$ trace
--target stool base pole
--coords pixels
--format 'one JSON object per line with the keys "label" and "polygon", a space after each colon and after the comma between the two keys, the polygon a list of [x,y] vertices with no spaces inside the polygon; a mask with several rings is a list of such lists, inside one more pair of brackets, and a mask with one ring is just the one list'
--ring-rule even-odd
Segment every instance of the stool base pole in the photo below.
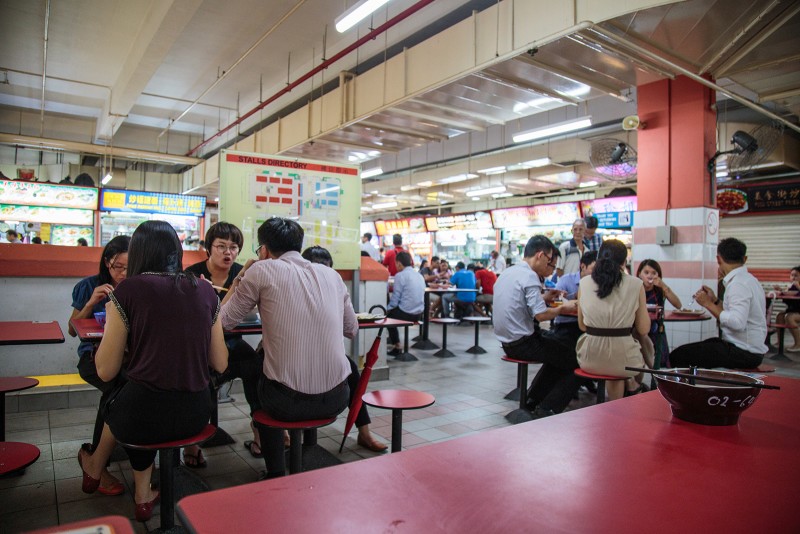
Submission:
{"label": "stool base pole", "polygon": [[391,450],[392,454],[401,450],[402,436],[402,409],[392,409],[392,427]]}

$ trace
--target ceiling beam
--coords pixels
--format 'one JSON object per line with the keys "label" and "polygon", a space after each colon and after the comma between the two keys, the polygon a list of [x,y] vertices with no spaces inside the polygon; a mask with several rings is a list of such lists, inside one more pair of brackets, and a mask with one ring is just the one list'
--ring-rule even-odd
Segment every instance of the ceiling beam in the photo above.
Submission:
{"label": "ceiling beam", "polygon": [[384,131],[388,133],[412,137],[428,141],[435,141],[439,142],[448,139],[447,135],[424,132],[409,128],[404,128],[382,124],[381,123],[369,120],[363,120],[351,126],[353,127],[360,126]]}
{"label": "ceiling beam", "polygon": [[363,151],[378,151],[393,154],[400,152],[396,149],[391,149],[384,146],[361,144],[334,139],[321,137],[317,137],[308,143],[318,143],[342,147],[348,150]]}
{"label": "ceiling beam", "polygon": [[459,129],[471,131],[480,131],[484,130],[484,127],[470,123],[453,119],[448,117],[439,117],[432,115],[405,109],[401,107],[394,107],[384,112],[392,114],[396,113],[426,121],[436,122],[455,129]]}
{"label": "ceiling beam", "polygon": [[419,98],[414,98],[409,101],[417,104],[452,113],[462,116],[486,122],[493,125],[504,125],[504,121],[488,115],[466,110],[458,107],[437,103]]}
{"label": "ceiling beam", "polygon": [[800,95],[800,87],[795,87],[793,88],[787,89],[770,93],[766,93],[762,95],[759,95],[759,102],[768,102],[794,97]]}

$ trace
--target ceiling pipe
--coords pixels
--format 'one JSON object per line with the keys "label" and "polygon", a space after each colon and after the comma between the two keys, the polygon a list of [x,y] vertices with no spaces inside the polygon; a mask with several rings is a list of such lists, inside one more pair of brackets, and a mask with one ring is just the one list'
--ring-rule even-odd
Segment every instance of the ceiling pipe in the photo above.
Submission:
{"label": "ceiling pipe", "polygon": [[667,66],[676,72],[684,75],[705,86],[723,94],[745,106],[757,112],[783,124],[800,134],[800,126],[796,125],[782,117],[754,103],[749,100],[718,85],[684,68],[679,65],[656,54],[624,38],[606,30],[598,26],[593,26],[588,30],[598,34],[609,40],[623,45],[640,54],[648,57]]}
{"label": "ceiling pipe", "polygon": [[[160,138],[171,129],[174,124],[179,121],[194,108],[204,96],[214,89],[224,79],[251,53],[276,29],[299,8],[304,4],[306,0],[301,0],[291,9],[266,32],[241,56],[226,70],[206,89],[176,118],[171,120],[167,126],[157,137]],[[194,150],[186,154],[190,155]]]}
{"label": "ceiling pipe", "polygon": [[46,74],[49,26],[50,6],[50,0],[46,0],[46,5],[44,25],[43,48],[42,88],[40,116],[40,137],[42,137],[44,128],[45,104]]}
{"label": "ceiling pipe", "polygon": [[435,0],[420,0],[420,1],[378,27],[372,30],[347,47],[297,79],[230,124],[199,144],[185,154],[190,156],[214,139],[229,131],[273,102],[310,78],[328,67],[351,52],[355,50],[422,9]]}

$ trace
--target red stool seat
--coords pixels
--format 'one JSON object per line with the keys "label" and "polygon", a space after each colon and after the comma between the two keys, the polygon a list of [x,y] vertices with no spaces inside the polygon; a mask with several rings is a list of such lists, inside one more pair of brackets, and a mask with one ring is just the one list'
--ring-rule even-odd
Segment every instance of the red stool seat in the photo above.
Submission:
{"label": "red stool seat", "polygon": [[365,393],[362,397],[363,402],[372,407],[392,410],[392,436],[391,453],[400,452],[402,444],[402,411],[409,409],[420,409],[431,405],[436,401],[434,396],[424,392],[413,390],[379,390]]}
{"label": "red stool seat", "polygon": [[[312,420],[296,421],[291,422],[278,420],[272,417],[262,410],[258,410],[253,413],[253,418],[255,425],[288,430],[290,437],[290,449],[289,473],[292,474],[302,472],[302,446],[304,441],[301,436],[305,438],[305,445],[312,445],[316,443],[316,433],[315,429],[329,425],[336,421],[336,417]],[[306,430],[304,437],[301,433]]]}
{"label": "red stool seat", "polygon": [[183,447],[200,444],[211,438],[216,431],[216,427],[208,423],[198,434],[182,439],[159,443],[149,444],[131,444],[120,442],[118,443],[124,447],[141,450],[158,450],[160,469],[159,467],[160,493],[160,527],[162,531],[166,531],[174,527],[174,507],[175,503],[174,486],[174,469],[175,457],[172,453]]}
{"label": "red stool seat", "polygon": [[606,375],[602,375],[590,373],[580,368],[576,368],[574,371],[575,375],[583,378],[597,381],[597,404],[603,403],[605,400],[605,381],[610,381],[627,380],[628,377],[623,377]]}
{"label": "red stool seat", "polygon": [[14,442],[0,442],[0,476],[23,469],[34,463],[40,457],[40,450],[36,446],[24,443]]}

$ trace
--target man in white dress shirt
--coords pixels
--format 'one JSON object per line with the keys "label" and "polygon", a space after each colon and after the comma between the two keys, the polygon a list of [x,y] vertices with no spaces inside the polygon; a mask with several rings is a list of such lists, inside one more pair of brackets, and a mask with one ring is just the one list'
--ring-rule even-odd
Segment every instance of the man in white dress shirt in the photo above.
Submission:
{"label": "man in white dress shirt", "polygon": [[760,365],[767,350],[765,343],[767,334],[765,293],[759,282],[745,267],[747,247],[744,243],[734,238],[720,240],[717,249],[717,261],[725,290],[723,300],[718,299],[709,287],[703,286],[694,296],[695,302],[705,308],[720,322],[721,337],[710,338],[700,342],[687,344],[674,349],[670,355],[670,363],[676,367],[696,366],[706,368],[725,367],[730,368],[753,369]]}
{"label": "man in white dress shirt", "polygon": [[506,268],[506,261],[504,257],[500,255],[498,251],[494,250],[490,255],[491,258],[488,265],[488,269],[498,275],[503,272]]}
{"label": "man in white dress shirt", "polygon": [[377,262],[381,262],[379,251],[372,245],[371,241],[373,236],[370,232],[366,232],[362,237],[361,250],[367,252],[370,257]]}

